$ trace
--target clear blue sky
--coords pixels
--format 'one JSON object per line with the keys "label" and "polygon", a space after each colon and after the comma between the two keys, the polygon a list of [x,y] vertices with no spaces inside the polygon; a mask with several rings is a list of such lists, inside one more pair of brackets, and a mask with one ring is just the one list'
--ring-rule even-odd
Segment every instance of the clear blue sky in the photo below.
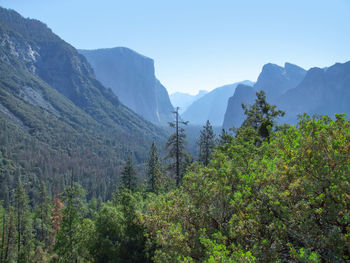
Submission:
{"label": "clear blue sky", "polygon": [[166,0],[98,0],[0,0],[0,6],[14,9],[24,16],[40,20],[47,24],[56,34],[77,48],[92,49],[122,46],[128,47],[155,60],[156,75],[171,93],[178,91],[194,93],[200,89],[210,90],[221,85],[247,79],[255,81],[264,64],[270,62],[282,65],[287,61],[301,66],[307,69],[314,66],[323,67],[350,60],[350,0],[178,0],[174,1]]}

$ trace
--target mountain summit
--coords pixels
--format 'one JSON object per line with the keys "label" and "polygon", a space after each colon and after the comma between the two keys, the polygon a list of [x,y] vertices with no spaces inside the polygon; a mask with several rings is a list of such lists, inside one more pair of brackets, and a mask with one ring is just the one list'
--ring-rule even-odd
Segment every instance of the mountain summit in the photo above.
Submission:
{"label": "mountain summit", "polygon": [[279,66],[275,64],[269,63],[264,65],[260,74],[254,87],[257,90],[265,90],[268,101],[269,100],[275,101],[278,96],[279,96],[288,90],[293,88],[297,86],[302,80],[306,74],[306,70],[298,66],[289,63],[285,63],[284,67]]}

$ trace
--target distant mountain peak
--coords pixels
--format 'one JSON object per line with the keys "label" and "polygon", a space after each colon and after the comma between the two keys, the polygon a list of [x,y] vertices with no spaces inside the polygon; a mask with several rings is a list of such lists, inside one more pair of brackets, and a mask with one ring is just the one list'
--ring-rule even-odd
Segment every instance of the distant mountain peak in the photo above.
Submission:
{"label": "distant mountain peak", "polygon": [[263,90],[266,92],[267,98],[273,101],[280,95],[290,89],[295,87],[299,84],[306,74],[306,70],[296,65],[286,62],[283,67],[275,64],[269,63],[265,64],[263,67],[256,84],[254,85],[255,89],[259,90]]}

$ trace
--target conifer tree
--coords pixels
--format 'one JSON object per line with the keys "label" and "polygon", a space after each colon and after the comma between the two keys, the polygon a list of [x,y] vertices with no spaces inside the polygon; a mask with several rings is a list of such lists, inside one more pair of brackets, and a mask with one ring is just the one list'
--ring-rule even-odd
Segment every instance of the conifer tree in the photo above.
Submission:
{"label": "conifer tree", "polygon": [[26,194],[19,176],[17,182],[17,187],[15,190],[15,203],[16,219],[17,241],[17,262],[27,262],[33,244],[32,243],[33,234],[32,231],[32,225],[31,214],[29,209],[29,205],[28,198]]}
{"label": "conifer tree", "polygon": [[127,161],[122,172],[121,181],[121,186],[128,189],[132,191],[136,189],[137,183],[137,179],[136,172],[134,168],[131,156],[129,156]]}
{"label": "conifer tree", "polygon": [[258,133],[259,139],[256,143],[258,145],[265,140],[270,141],[270,130],[274,129],[276,125],[275,119],[279,117],[283,117],[285,113],[280,110],[276,110],[276,105],[271,105],[266,101],[266,97],[265,93],[262,89],[261,91],[256,93],[257,97],[254,104],[250,106],[243,104],[242,105],[243,110],[245,115],[247,116],[245,120],[242,125],[242,127],[250,127],[254,129]]}
{"label": "conifer tree", "polygon": [[0,230],[1,232],[0,236],[1,240],[0,245],[0,262],[2,263],[3,261],[3,257],[5,245],[5,237],[6,233],[5,229],[7,221],[6,222],[6,217],[5,210],[1,204],[0,207]]}
{"label": "conifer tree", "polygon": [[149,153],[149,157],[147,169],[148,185],[150,191],[157,193],[159,190],[161,186],[162,180],[162,174],[160,165],[159,156],[155,143],[153,142]]}
{"label": "conifer tree", "polygon": [[211,157],[210,157],[213,150],[215,146],[215,135],[213,131],[213,129],[208,119],[206,123],[206,124],[201,131],[200,140],[198,143],[200,148],[199,157],[199,162],[205,166],[209,164]]}
{"label": "conifer tree", "polygon": [[1,262],[11,262],[15,261],[16,249],[16,238],[15,233],[16,229],[15,222],[15,210],[13,206],[8,206],[6,210],[4,215],[5,216],[3,220],[5,226],[3,229],[2,251],[1,256]]}
{"label": "conifer tree", "polygon": [[52,228],[51,221],[51,206],[49,197],[48,197],[46,188],[45,184],[42,180],[39,187],[39,208],[38,215],[40,219],[40,235],[39,240],[43,242],[45,242],[44,243],[46,247],[49,243],[49,234],[51,231],[51,226]]}
{"label": "conifer tree", "polygon": [[65,189],[64,195],[65,201],[65,208],[63,209],[63,213],[62,222],[58,233],[56,238],[55,249],[60,258],[60,262],[79,262],[79,255],[83,244],[81,244],[80,239],[81,223],[82,219],[81,210],[81,198],[85,195],[85,191],[77,184],[71,184],[71,186]]}
{"label": "conifer tree", "polygon": [[184,129],[179,124],[187,125],[188,122],[179,121],[179,110],[178,106],[174,112],[175,116],[175,121],[169,123],[170,127],[175,128],[175,133],[169,137],[165,147],[169,151],[166,157],[168,159],[172,159],[176,162],[171,164],[171,168],[174,168],[175,172],[176,185],[180,184],[185,171],[184,167],[183,162],[186,156],[184,149],[186,134],[184,133]]}

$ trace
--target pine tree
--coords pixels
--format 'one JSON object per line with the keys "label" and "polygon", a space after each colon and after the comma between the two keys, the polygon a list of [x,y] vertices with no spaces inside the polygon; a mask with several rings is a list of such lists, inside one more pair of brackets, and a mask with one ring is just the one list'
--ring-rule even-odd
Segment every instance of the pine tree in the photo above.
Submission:
{"label": "pine tree", "polygon": [[199,162],[205,166],[209,164],[211,157],[210,157],[213,150],[215,146],[215,135],[213,131],[213,129],[208,119],[206,123],[206,124],[201,131],[200,140],[198,143],[200,148],[199,157]]}
{"label": "pine tree", "polygon": [[128,189],[132,191],[136,189],[137,183],[137,179],[136,172],[134,168],[131,156],[129,156],[127,161],[124,167],[121,178],[121,186]]}
{"label": "pine tree", "polygon": [[242,107],[246,116],[247,116],[245,120],[242,125],[242,127],[250,127],[254,129],[258,133],[259,139],[256,143],[258,145],[265,140],[270,141],[270,131],[274,129],[276,125],[275,119],[279,117],[283,117],[285,113],[280,110],[276,110],[276,105],[270,105],[266,100],[266,96],[263,90],[256,93],[257,97],[253,105],[249,106],[242,104]]}
{"label": "pine tree", "polygon": [[175,173],[176,185],[180,184],[185,171],[182,164],[185,157],[184,145],[186,144],[185,137],[186,139],[186,134],[184,133],[184,129],[179,125],[182,124],[186,125],[189,123],[187,122],[179,121],[179,109],[177,106],[176,111],[172,112],[175,114],[175,122],[171,122],[169,123],[170,127],[175,128],[175,133],[171,135],[169,137],[165,147],[169,151],[167,156],[166,157],[167,159],[171,159],[175,160],[175,163],[171,164],[171,168],[175,168]]}
{"label": "pine tree", "polygon": [[162,174],[160,165],[159,156],[155,143],[153,141],[149,155],[148,164],[147,168],[148,186],[150,190],[151,191],[157,193],[159,190],[161,186],[162,180]]}
{"label": "pine tree", "polygon": [[16,249],[16,238],[15,233],[16,229],[15,222],[15,211],[14,207],[10,206],[8,206],[5,212],[3,221],[5,225],[3,229],[2,251],[1,256],[1,262],[13,262],[15,261]]}
{"label": "pine tree", "polygon": [[17,187],[15,190],[15,203],[17,234],[17,262],[27,262],[30,253],[32,248],[32,243],[33,235],[31,215],[29,208],[28,198],[26,194],[20,179],[19,176],[17,182]]}
{"label": "pine tree", "polygon": [[3,259],[4,252],[5,248],[5,244],[6,226],[7,223],[5,210],[1,204],[0,206],[0,216],[1,214],[0,223],[0,229],[1,233],[0,238],[1,238],[0,249],[0,261],[1,263],[4,262]]}
{"label": "pine tree", "polygon": [[45,184],[42,180],[39,187],[39,207],[38,215],[40,219],[40,235],[39,240],[43,242],[44,242],[45,247],[49,245],[49,233],[50,235],[52,225],[51,224],[51,205],[49,197],[48,197],[46,188]]}
{"label": "pine tree", "polygon": [[66,203],[63,213],[62,222],[58,233],[56,238],[55,249],[60,258],[60,262],[79,262],[79,257],[80,251],[85,244],[81,244],[80,239],[81,224],[82,218],[81,212],[82,198],[85,194],[84,190],[77,184],[71,184],[71,186],[65,189],[64,196]]}

